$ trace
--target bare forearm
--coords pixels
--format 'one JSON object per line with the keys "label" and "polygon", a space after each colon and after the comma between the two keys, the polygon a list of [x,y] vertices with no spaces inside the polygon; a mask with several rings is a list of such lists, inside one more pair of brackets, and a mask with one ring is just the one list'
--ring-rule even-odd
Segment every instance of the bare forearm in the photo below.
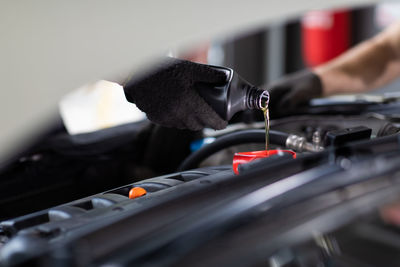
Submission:
{"label": "bare forearm", "polygon": [[332,61],[318,67],[314,71],[321,79],[323,86],[323,95],[327,96],[330,95],[344,93],[355,93],[364,92],[379,87],[388,83],[400,75],[400,23],[389,28],[373,38],[358,45]]}

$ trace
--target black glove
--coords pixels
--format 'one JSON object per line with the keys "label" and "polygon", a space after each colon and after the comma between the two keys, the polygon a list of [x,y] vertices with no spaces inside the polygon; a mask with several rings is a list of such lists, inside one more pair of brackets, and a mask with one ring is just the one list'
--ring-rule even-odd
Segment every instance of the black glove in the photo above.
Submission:
{"label": "black glove", "polygon": [[309,70],[303,70],[287,76],[268,86],[270,94],[269,106],[271,118],[276,118],[294,114],[298,108],[307,104],[312,98],[316,98],[322,96],[322,84],[320,78],[314,73]]}
{"label": "black glove", "polygon": [[212,86],[219,85],[226,83],[227,78],[224,72],[219,71],[209,67],[210,66],[172,58],[169,58],[156,69],[128,82],[124,87],[125,95],[128,101],[136,104],[138,108],[145,112],[150,120],[159,125],[170,127],[175,127],[180,129],[199,130],[207,126],[217,129],[224,129],[227,125],[227,121],[223,120],[204,100],[197,92],[199,85],[203,87],[208,85]]}

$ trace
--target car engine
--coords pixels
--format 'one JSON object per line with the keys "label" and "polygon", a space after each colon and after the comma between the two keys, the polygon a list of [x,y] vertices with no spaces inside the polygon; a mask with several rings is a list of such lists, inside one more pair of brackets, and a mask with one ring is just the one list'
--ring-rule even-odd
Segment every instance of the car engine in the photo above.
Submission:
{"label": "car engine", "polygon": [[294,151],[296,156],[280,153],[238,165],[236,175],[232,168],[233,155],[238,152],[263,150],[265,145],[265,128],[259,111],[244,112],[233,118],[227,129],[219,131],[208,130],[194,132],[164,128],[145,121],[122,125],[86,134],[68,135],[61,122],[38,140],[35,144],[0,166],[0,266],[268,266],[272,267],[341,266],[397,266],[400,261],[400,138],[400,100],[394,97],[360,97],[356,99],[319,99],[290,116],[273,119],[269,136],[271,149],[282,149]]}

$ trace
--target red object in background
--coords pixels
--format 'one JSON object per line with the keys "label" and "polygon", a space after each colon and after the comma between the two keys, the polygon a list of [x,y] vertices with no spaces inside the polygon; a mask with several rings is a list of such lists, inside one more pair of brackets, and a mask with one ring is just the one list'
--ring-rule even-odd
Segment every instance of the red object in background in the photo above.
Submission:
{"label": "red object in background", "polygon": [[350,46],[350,33],[351,24],[349,11],[341,10],[342,11],[312,11],[307,13],[303,18],[301,23],[302,31],[302,49],[304,62],[310,67],[314,67],[332,59],[347,50]]}
{"label": "red object in background", "polygon": [[264,150],[260,151],[242,152],[236,153],[234,154],[233,163],[233,169],[235,173],[235,174],[239,174],[238,169],[239,165],[242,164],[248,163],[254,160],[264,158],[275,155],[281,153],[286,153],[291,154],[295,159],[296,157],[296,153],[292,151],[288,150]]}

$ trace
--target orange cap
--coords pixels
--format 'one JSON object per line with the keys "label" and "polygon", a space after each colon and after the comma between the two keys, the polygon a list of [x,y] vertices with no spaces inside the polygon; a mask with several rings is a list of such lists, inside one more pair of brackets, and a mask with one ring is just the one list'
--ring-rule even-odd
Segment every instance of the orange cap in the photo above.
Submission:
{"label": "orange cap", "polygon": [[140,187],[134,187],[130,189],[129,193],[129,197],[130,199],[134,199],[142,196],[146,194],[147,194],[147,192],[144,188]]}

